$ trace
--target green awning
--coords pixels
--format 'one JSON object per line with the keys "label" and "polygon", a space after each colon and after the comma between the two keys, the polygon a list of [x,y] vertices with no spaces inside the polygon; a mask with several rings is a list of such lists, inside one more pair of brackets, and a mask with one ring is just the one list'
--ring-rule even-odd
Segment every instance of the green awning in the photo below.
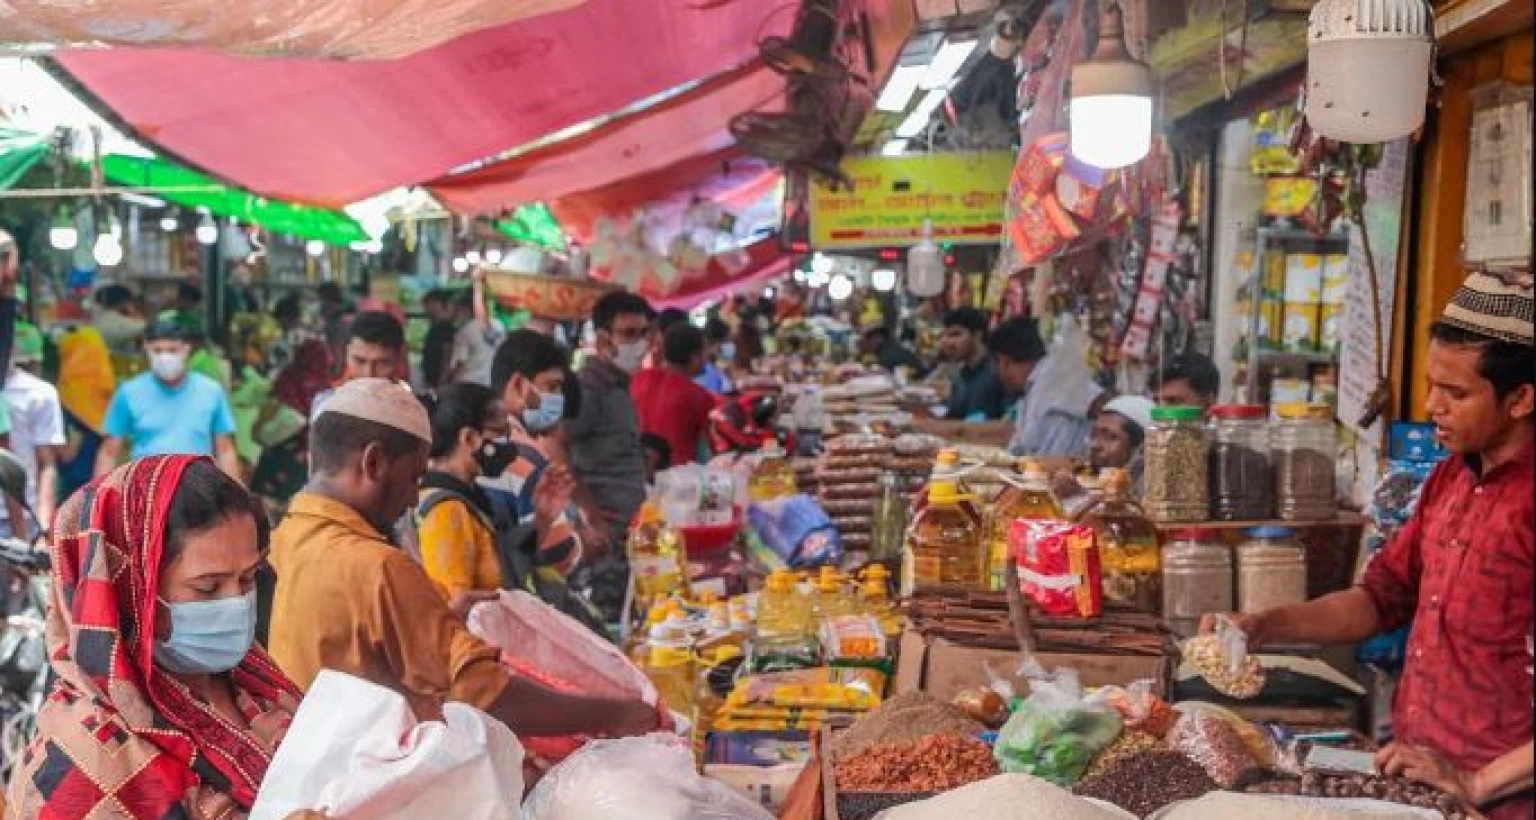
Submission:
{"label": "green awning", "polygon": [[222,184],[193,170],[159,159],[134,157],[123,155],[108,155],[102,159],[103,174],[119,185],[163,189],[204,189],[183,191],[169,190],[150,191],[153,195],[189,209],[206,208],[215,216],[230,217],[260,226],[272,232],[339,245],[369,239],[360,225],[345,213],[266,199]]}
{"label": "green awning", "polygon": [[4,128],[0,128],[0,191],[12,187],[27,171],[47,154],[49,149],[48,143],[43,137],[33,133]]}
{"label": "green awning", "polygon": [[519,206],[508,219],[496,221],[495,226],[500,233],[512,239],[552,250],[564,250],[566,246],[564,231],[548,207],[541,203]]}

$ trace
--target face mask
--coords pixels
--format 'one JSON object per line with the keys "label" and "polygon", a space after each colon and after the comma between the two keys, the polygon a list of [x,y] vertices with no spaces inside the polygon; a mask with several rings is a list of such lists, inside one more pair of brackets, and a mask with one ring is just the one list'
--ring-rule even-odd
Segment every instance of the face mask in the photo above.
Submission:
{"label": "face mask", "polygon": [[734,343],[726,342],[721,344],[720,349],[720,357],[725,360],[730,361],[734,360],[736,353],[736,349]]}
{"label": "face mask", "polygon": [[615,365],[625,372],[631,374],[638,372],[643,364],[646,355],[650,348],[650,344],[646,339],[626,344],[618,344],[615,359]]}
{"label": "face mask", "polygon": [[152,372],[163,381],[177,381],[185,375],[187,358],[184,354],[165,352],[150,354],[150,367]]}
{"label": "face mask", "polygon": [[499,476],[516,457],[517,453],[516,446],[510,441],[506,439],[485,439],[476,452],[475,457],[477,466],[483,476]]}
{"label": "face mask", "polygon": [[182,674],[219,674],[234,668],[243,660],[254,642],[257,616],[256,596],[254,591],[238,597],[213,600],[163,604],[169,610],[171,618],[171,637],[166,641],[155,641],[154,657],[157,664],[169,671]]}
{"label": "face mask", "polygon": [[526,406],[522,412],[522,422],[530,433],[542,433],[554,428],[563,418],[565,402],[565,397],[563,393],[547,394],[542,392],[537,393],[540,405],[536,408]]}

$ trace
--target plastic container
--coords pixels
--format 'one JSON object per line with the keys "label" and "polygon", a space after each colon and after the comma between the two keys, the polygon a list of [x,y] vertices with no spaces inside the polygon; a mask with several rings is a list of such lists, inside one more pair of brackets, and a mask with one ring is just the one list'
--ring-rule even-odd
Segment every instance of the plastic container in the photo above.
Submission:
{"label": "plastic container", "polygon": [[1130,496],[1130,477],[1123,469],[1106,470],[1102,479],[1103,495],[1085,514],[1082,520],[1093,528],[1102,566],[1102,589],[1105,600],[1155,614],[1160,611],[1162,603],[1160,555],[1156,528]]}
{"label": "plastic container", "polygon": [[792,495],[796,492],[795,472],[792,463],[776,439],[770,436],[765,436],[758,461],[748,480],[748,497],[754,503]]}
{"label": "plastic container", "polygon": [[1278,405],[1275,409],[1279,417],[1272,427],[1272,450],[1277,517],[1287,520],[1326,520],[1337,515],[1336,463],[1338,458],[1335,429],[1330,408],[1324,405],[1294,403]]}
{"label": "plastic container", "polygon": [[981,529],[971,513],[961,506],[968,498],[961,494],[953,480],[935,480],[928,487],[926,507],[914,518],[909,531],[904,566],[904,591],[941,586],[963,586],[978,588],[983,587],[986,562]]}
{"label": "plastic container", "polygon": [[647,500],[642,506],[627,542],[627,551],[638,599],[643,601],[676,594],[687,595],[686,561],[683,534],[663,519],[655,503]]}
{"label": "plastic container", "polygon": [[1009,533],[1012,522],[1018,518],[1035,519],[1064,520],[1066,516],[1050,488],[1048,474],[1036,459],[1019,459],[1018,470],[1022,477],[1021,485],[1007,485],[993,504],[986,531],[987,567],[987,590],[1000,591],[1005,589],[1006,569],[1009,558]]}
{"label": "plastic container", "polygon": [[1164,619],[1173,631],[1183,637],[1195,634],[1202,616],[1206,614],[1231,612],[1234,607],[1234,569],[1232,552],[1222,541],[1219,531],[1201,528],[1189,528],[1171,532],[1171,541],[1162,548],[1162,595]]}
{"label": "plastic container", "polygon": [[1159,522],[1196,522],[1206,520],[1209,514],[1208,461],[1208,442],[1203,410],[1195,407],[1154,407],[1144,446],[1144,508],[1149,517]]}
{"label": "plastic container", "polygon": [[1292,604],[1304,603],[1307,599],[1307,568],[1305,551],[1296,539],[1295,531],[1288,527],[1266,526],[1246,530],[1246,541],[1237,548],[1237,610],[1247,613],[1256,613]]}
{"label": "plastic container", "polygon": [[876,503],[870,560],[875,561],[898,559],[901,555],[907,524],[908,500],[899,486],[896,474],[886,470],[879,475],[879,495]]}
{"label": "plastic container", "polygon": [[1270,434],[1265,409],[1257,405],[1222,405],[1210,409],[1209,435],[1211,443],[1209,459],[1210,496],[1212,517],[1219,520],[1258,520],[1271,518],[1274,514],[1273,469],[1270,457]]}
{"label": "plastic container", "polygon": [[642,669],[657,690],[663,703],[670,709],[684,715],[691,715],[693,711],[694,681],[694,665],[689,633],[690,627],[686,615],[676,611],[664,621],[652,627],[649,638],[647,660]]}

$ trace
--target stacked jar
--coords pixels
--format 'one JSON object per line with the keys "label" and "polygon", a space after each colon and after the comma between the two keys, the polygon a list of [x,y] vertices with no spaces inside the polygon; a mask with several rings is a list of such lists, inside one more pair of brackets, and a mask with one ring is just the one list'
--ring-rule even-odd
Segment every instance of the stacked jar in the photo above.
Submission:
{"label": "stacked jar", "polygon": [[1221,539],[1219,531],[1201,528],[1173,530],[1170,542],[1162,549],[1162,594],[1164,619],[1173,631],[1183,637],[1195,634],[1202,615],[1231,612],[1234,607],[1234,579],[1232,553]]}
{"label": "stacked jar", "polygon": [[1195,407],[1154,407],[1144,443],[1144,508],[1149,517],[1158,522],[1196,522],[1206,520],[1209,513],[1208,478],[1208,442],[1203,410]]}
{"label": "stacked jar", "polygon": [[1273,425],[1271,439],[1277,515],[1286,520],[1325,520],[1335,517],[1337,510],[1336,465],[1337,449],[1331,410],[1327,405],[1293,403],[1277,405],[1276,410],[1279,420]]}
{"label": "stacked jar", "polygon": [[1237,610],[1246,613],[1259,613],[1282,606],[1303,603],[1307,600],[1307,567],[1305,553],[1295,536],[1295,531],[1287,527],[1266,526],[1253,528],[1246,532],[1247,540],[1237,549]]}
{"label": "stacked jar", "polygon": [[1223,405],[1211,408],[1209,473],[1212,518],[1226,521],[1268,519],[1274,514],[1273,473],[1270,455],[1270,431],[1264,408],[1256,405]]}

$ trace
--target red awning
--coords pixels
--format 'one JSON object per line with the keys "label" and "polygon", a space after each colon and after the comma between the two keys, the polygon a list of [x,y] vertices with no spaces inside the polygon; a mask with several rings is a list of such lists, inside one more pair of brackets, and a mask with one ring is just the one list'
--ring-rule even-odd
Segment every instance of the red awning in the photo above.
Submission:
{"label": "red awning", "polygon": [[[620,109],[668,89],[745,64],[755,56],[757,38],[787,30],[794,17],[757,2],[638,2],[634,0],[591,0],[578,7],[479,32],[400,60],[370,63],[245,59],[195,51],[119,49],[65,52],[56,62],[146,139],[199,168],[263,195],[337,208],[396,186],[417,184],[563,128]],[[711,105],[715,135],[695,133],[686,150],[667,154],[658,164],[725,146],[716,140],[736,98],[756,103],[746,95]],[[591,189],[626,173],[611,157],[591,174],[564,191]],[[524,201],[549,198],[542,190]]]}
{"label": "red awning", "polygon": [[747,247],[749,261],[743,268],[733,273],[728,271],[717,261],[711,263],[705,273],[697,277],[683,280],[674,290],[663,294],[652,289],[649,282],[641,286],[640,291],[656,308],[677,307],[686,309],[705,301],[732,293],[738,290],[763,283],[783,274],[790,269],[792,257],[784,252],[776,236],[761,240]]}
{"label": "red awning", "polygon": [[617,179],[627,181],[642,177],[650,181],[628,189],[647,188],[654,199],[676,191],[678,186],[653,173],[701,156],[716,155],[734,144],[726,125],[733,115],[771,103],[784,94],[785,78],[763,66],[753,65],[716,78],[645,111],[626,117],[583,136],[464,174],[439,179],[428,186],[432,193],[452,211],[486,214],[532,201],[555,201],[567,195],[603,187]]}
{"label": "red awning", "polygon": [[746,208],[771,190],[782,175],[766,161],[741,155],[738,149],[731,147],[678,162],[655,171],[626,179],[603,187],[566,196],[548,203],[550,209],[566,231],[582,242],[590,241],[594,223],[602,217],[623,218],[642,208],[652,212],[659,210],[680,217],[695,197],[715,201],[728,211]]}

